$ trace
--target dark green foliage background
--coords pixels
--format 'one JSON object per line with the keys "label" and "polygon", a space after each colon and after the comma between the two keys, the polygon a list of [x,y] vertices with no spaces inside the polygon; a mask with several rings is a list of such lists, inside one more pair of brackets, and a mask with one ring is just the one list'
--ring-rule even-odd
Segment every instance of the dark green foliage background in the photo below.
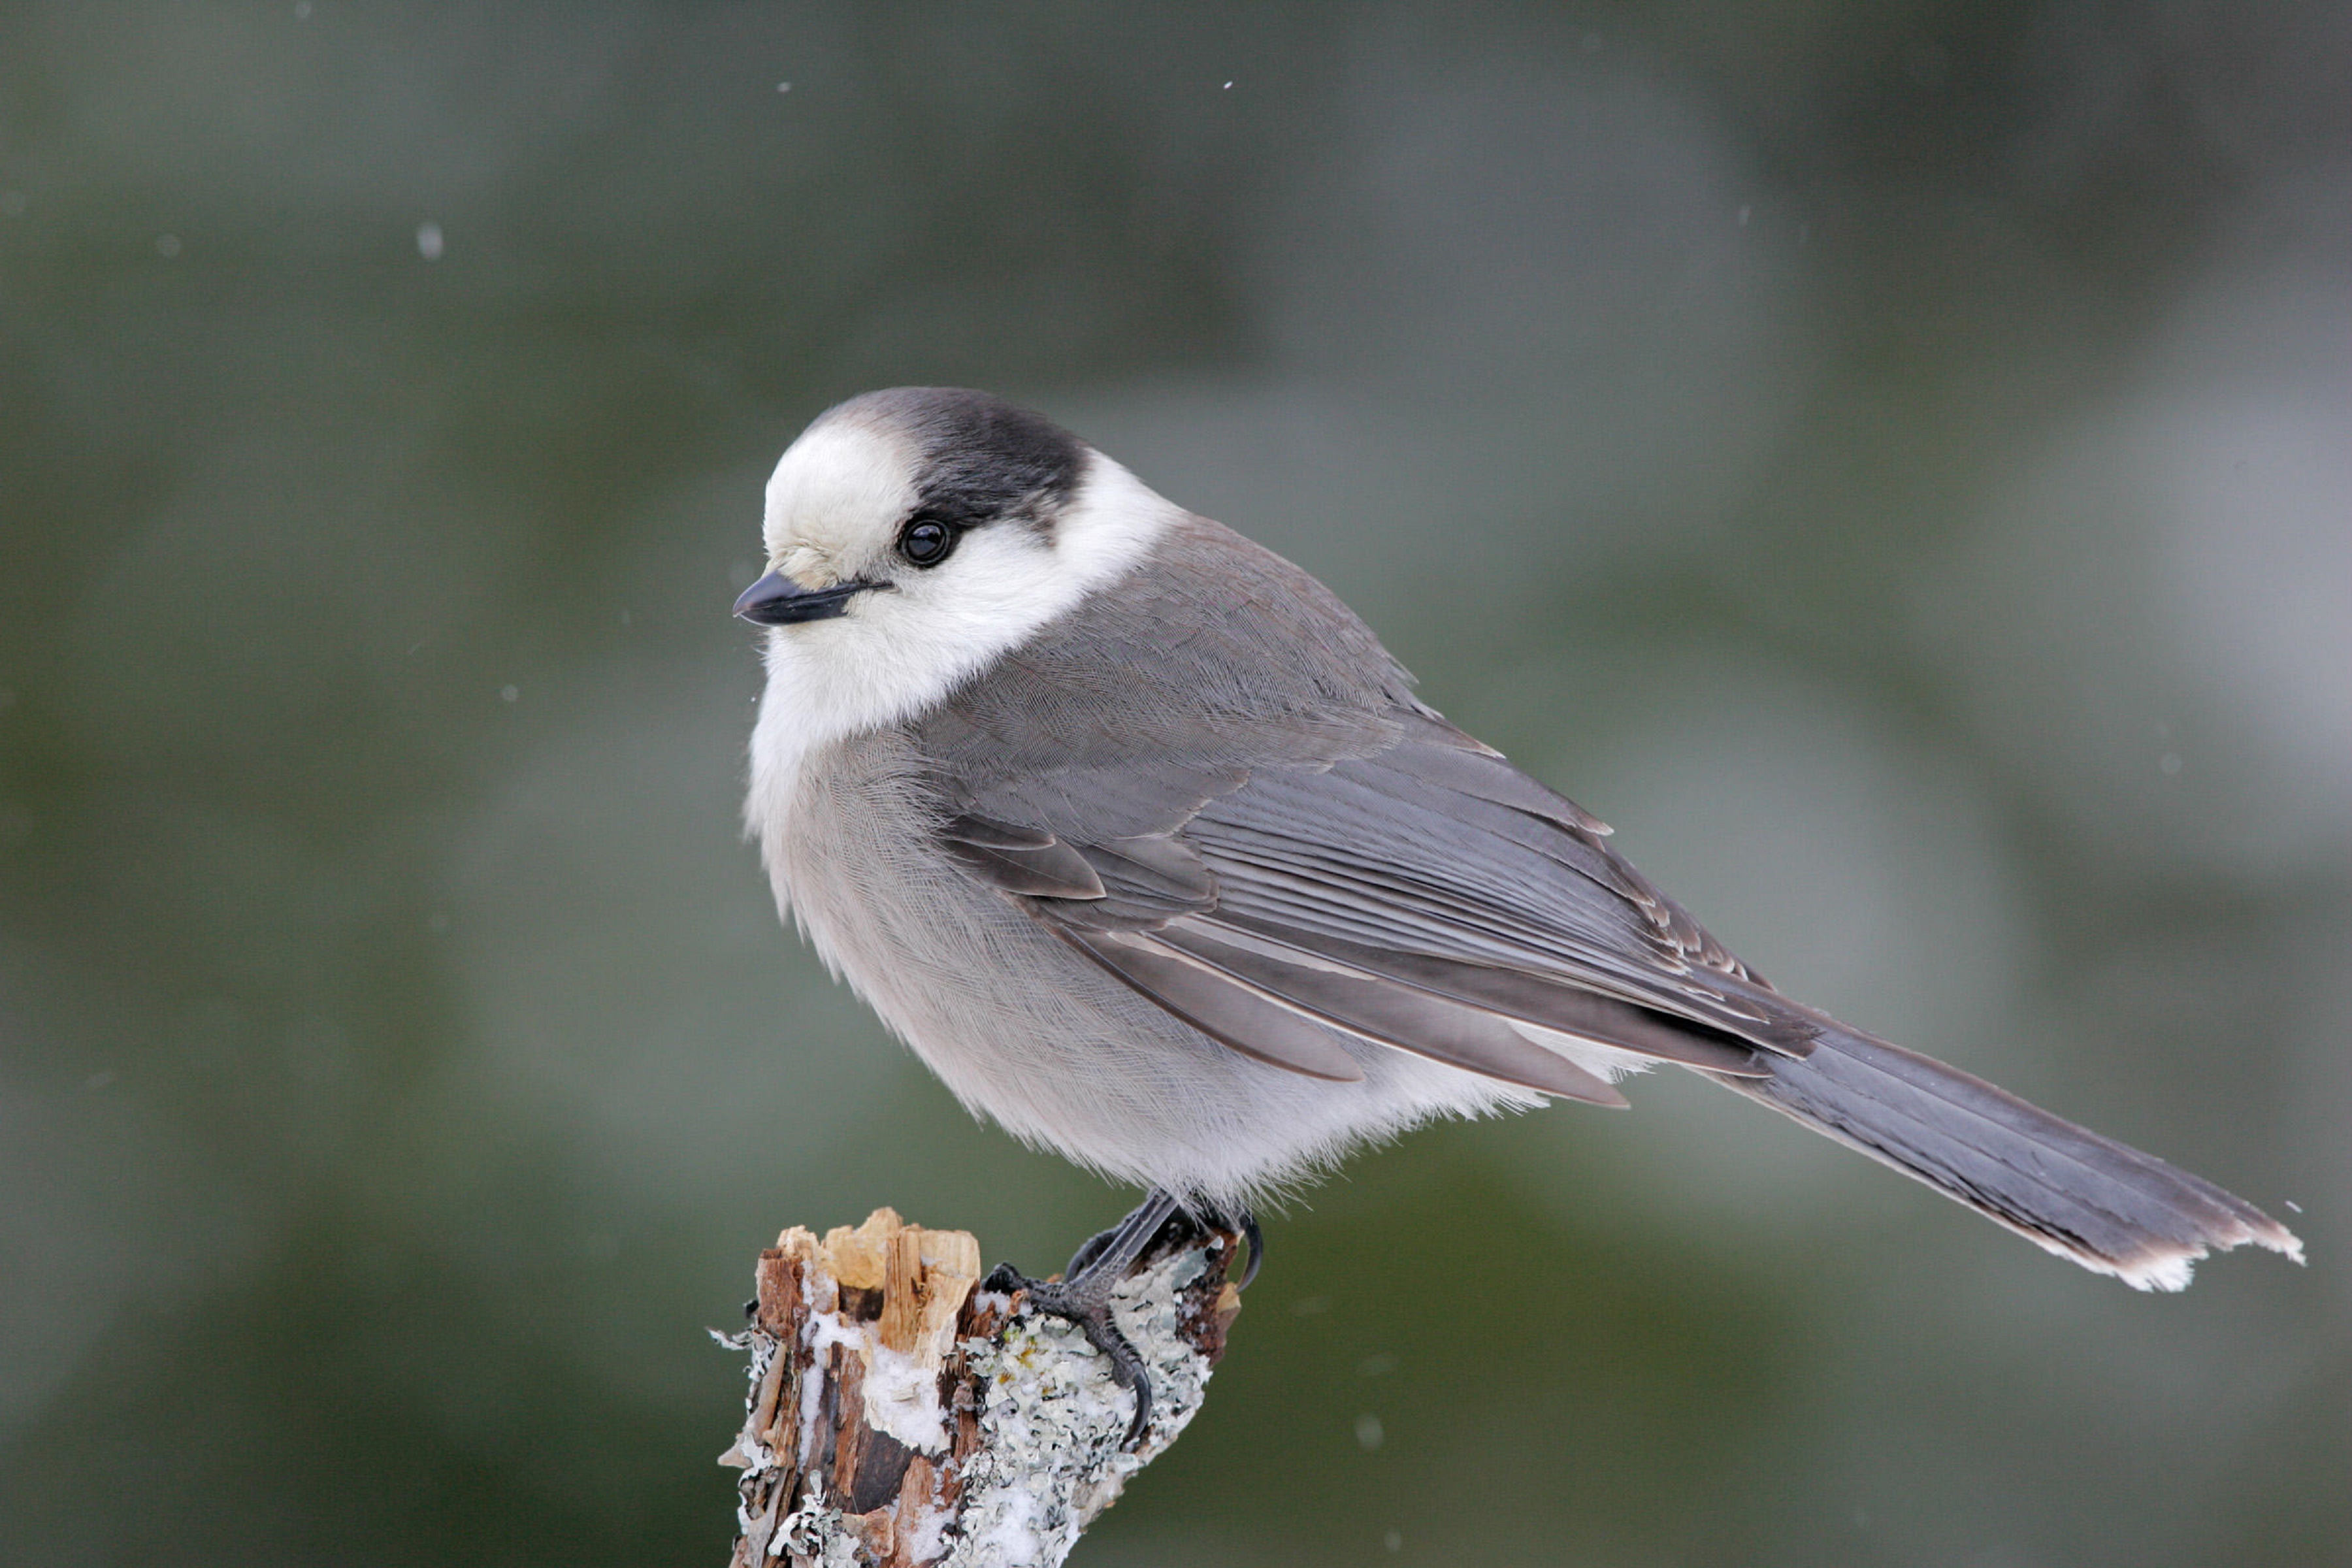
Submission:
{"label": "dark green foliage background", "polygon": [[2300,1227],[2314,1264],[2232,1257],[2181,1299],[2146,1298],[2058,1264],[1913,1186],[1692,1080],[1636,1082],[1635,1109],[1433,1129],[1367,1157],[1283,1215],[1207,1414],[1081,1548],[1087,1563],[2301,1564],[2352,1559],[2352,23],[2342,6],[2005,3],[1139,7],[815,5],[437,8],[274,3],[0,7],[0,1561],[26,1563],[719,1563],[740,1374],[701,1331],[730,1324],[765,1239],[890,1204],[1040,1268],[1129,1199],[969,1120],[782,929],[735,825],[756,660],[726,605],[753,572],[761,479],[799,425],[835,397],[897,382],[985,384],[1048,408],[1169,492],[1293,555],[1351,597],[1453,715],[1614,823],[1632,855],[1783,986],[2215,1176]]}

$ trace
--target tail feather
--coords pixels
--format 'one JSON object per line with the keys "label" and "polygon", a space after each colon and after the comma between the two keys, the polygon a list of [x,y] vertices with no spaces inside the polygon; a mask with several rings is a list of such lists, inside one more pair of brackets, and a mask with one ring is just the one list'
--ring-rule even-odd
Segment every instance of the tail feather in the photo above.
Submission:
{"label": "tail feather", "polygon": [[2259,1209],[2210,1183],[2042,1110],[1990,1083],[1922,1056],[1842,1027],[1831,1027],[1805,1058],[1769,1058],[1769,1078],[1708,1077],[1944,1192],[2053,1252],[2141,1289],[2177,1290],[2189,1283],[2193,1264],[2208,1252],[2253,1243],[2302,1261],[2301,1241]]}

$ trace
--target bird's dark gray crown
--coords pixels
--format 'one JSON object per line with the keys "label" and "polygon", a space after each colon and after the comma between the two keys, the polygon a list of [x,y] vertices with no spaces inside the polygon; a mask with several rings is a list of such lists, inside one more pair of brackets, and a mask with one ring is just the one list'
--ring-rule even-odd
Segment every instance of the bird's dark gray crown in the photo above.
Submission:
{"label": "bird's dark gray crown", "polygon": [[1087,448],[1080,439],[1045,416],[983,392],[961,388],[903,387],[867,394],[838,405],[823,418],[853,417],[908,437],[916,450],[917,513],[962,529],[1004,518],[1047,530],[1082,478]]}

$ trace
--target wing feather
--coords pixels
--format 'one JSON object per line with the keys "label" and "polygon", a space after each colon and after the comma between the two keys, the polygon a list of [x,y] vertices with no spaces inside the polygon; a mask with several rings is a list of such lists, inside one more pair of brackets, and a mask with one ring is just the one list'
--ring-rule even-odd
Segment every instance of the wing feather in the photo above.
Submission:
{"label": "wing feather", "polygon": [[1129,936],[1108,933],[1085,933],[1064,927],[1056,933],[1118,980],[1230,1049],[1286,1070],[1334,1082],[1361,1082],[1363,1071],[1331,1031],[1294,1010],[1198,964]]}
{"label": "wing feather", "polygon": [[1210,965],[1242,985],[1291,1005],[1367,1039],[1545,1093],[1610,1107],[1622,1107],[1629,1102],[1602,1079],[1517,1032],[1496,1016],[1444,1000],[1433,993],[1396,984],[1363,972],[1283,960],[1196,930],[1178,926],[1158,935],[1156,942]]}
{"label": "wing feather", "polygon": [[959,838],[942,839],[946,851],[968,870],[1006,892],[1032,898],[1093,900],[1104,898],[1107,889],[1087,858],[1073,847],[1049,837],[1045,844],[1024,847],[980,844]]}

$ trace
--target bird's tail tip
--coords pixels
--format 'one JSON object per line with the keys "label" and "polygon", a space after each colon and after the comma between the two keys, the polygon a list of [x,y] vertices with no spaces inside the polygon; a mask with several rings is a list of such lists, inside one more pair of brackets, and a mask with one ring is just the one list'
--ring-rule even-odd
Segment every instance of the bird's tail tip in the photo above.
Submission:
{"label": "bird's tail tip", "polygon": [[2013,1227],[2049,1251],[2144,1291],[2176,1292],[2186,1289],[2192,1281],[2195,1266],[2209,1256],[2250,1245],[2278,1253],[2300,1267],[2306,1264],[2303,1242],[2296,1235],[2249,1205],[2248,1212],[2236,1226],[2215,1227],[2192,1241],[2153,1241],[2124,1256],[2107,1257],[2078,1246],[2070,1246],[2042,1233],[2021,1227]]}

